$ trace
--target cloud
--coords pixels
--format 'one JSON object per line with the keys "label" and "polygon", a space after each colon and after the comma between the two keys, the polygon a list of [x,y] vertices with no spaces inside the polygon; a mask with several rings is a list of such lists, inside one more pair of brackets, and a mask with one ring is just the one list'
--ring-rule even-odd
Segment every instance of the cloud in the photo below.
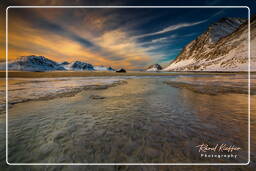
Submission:
{"label": "cloud", "polygon": [[115,56],[123,57],[123,61],[129,61],[127,62],[134,60],[147,62],[150,58],[148,51],[150,49],[142,47],[138,42],[129,36],[129,33],[121,29],[118,29],[106,32],[101,36],[93,39],[92,41],[96,44],[103,48]]}
{"label": "cloud", "polygon": [[169,26],[161,30],[156,32],[148,33],[136,36],[134,37],[139,38],[150,36],[158,35],[162,34],[176,30],[187,27],[189,27],[194,26],[205,22],[208,20],[203,20],[201,21],[189,23],[182,23],[174,25]]}
{"label": "cloud", "polygon": [[178,35],[174,34],[176,35],[174,35],[163,37],[152,39],[148,41],[145,41],[139,44],[143,46],[144,45],[150,45],[158,43],[158,44],[161,43],[167,43],[168,42],[169,43],[175,39]]}
{"label": "cloud", "polygon": [[[105,9],[100,10],[90,9],[49,9],[45,10],[39,9],[26,9],[25,12],[21,10],[11,9],[14,15],[10,15],[9,40],[10,45],[9,56],[12,59],[22,55],[29,55],[34,54],[39,55],[43,55],[57,61],[68,61],[79,60],[88,62],[97,65],[113,66],[115,68],[123,67],[128,69],[143,68],[148,65],[161,60],[168,55],[170,49],[168,45],[182,35],[177,34],[166,36],[163,35],[159,36],[151,37],[151,40],[140,40],[133,36],[138,33],[136,29],[140,29],[143,25],[135,19],[137,15],[132,16],[116,13],[116,11]],[[205,21],[177,24],[165,28],[157,32],[145,34],[139,36],[157,35],[161,34],[182,28],[199,24]],[[134,18],[131,22],[123,17]]]}
{"label": "cloud", "polygon": [[211,18],[215,17],[224,13],[225,10],[223,9],[219,11],[214,14],[209,18]]}
{"label": "cloud", "polygon": [[157,47],[162,47],[169,44],[175,42],[173,41],[177,41],[183,39],[187,37],[195,36],[197,34],[195,33],[191,33],[182,35],[176,34],[174,34],[169,36],[161,37],[154,38],[148,41],[145,41],[139,44],[142,46],[149,46],[152,48],[149,50],[153,50],[159,48]]}
{"label": "cloud", "polygon": [[[80,31],[81,27],[74,31],[75,27],[71,27],[62,23],[57,19],[52,16],[47,18],[37,13],[35,15],[25,19],[18,16],[12,16],[9,28],[9,59],[11,60],[23,55],[29,55],[33,54],[38,55],[42,55],[57,61],[68,61],[79,60],[88,62],[94,65],[102,65],[111,66],[115,68],[121,67],[130,68],[130,69],[135,68],[140,64],[140,65],[149,63],[150,57],[147,52],[147,48],[141,47],[134,39],[130,39],[130,33],[121,29],[116,29],[99,31],[99,27],[95,27],[92,33],[90,29],[85,29],[86,33]],[[93,32],[97,32],[99,36],[94,36]],[[138,65],[133,62],[137,60]],[[57,18],[62,16],[58,14]],[[102,19],[98,22],[106,20]]]}

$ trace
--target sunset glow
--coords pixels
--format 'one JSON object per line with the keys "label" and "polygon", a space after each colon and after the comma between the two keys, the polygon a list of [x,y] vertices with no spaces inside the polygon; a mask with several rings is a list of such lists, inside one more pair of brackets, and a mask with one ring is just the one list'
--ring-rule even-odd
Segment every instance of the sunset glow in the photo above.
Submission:
{"label": "sunset glow", "polygon": [[[9,52],[8,59],[13,60],[20,56],[35,55],[40,55],[59,62],[66,61],[70,62],[77,60],[90,63],[94,65],[100,65],[116,67],[123,67],[129,69],[141,69],[154,63],[167,64],[179,54],[184,46],[200,34],[214,21],[218,20],[225,14],[230,13],[231,18],[234,14],[227,9],[188,9],[188,13],[179,16],[173,19],[172,16],[181,12],[179,9],[119,9],[99,9],[51,8],[47,9],[43,8],[10,8],[8,11],[8,18]],[[246,10],[242,9],[240,15],[246,16]],[[191,19],[190,13],[199,14]],[[204,16],[200,15],[200,11],[205,10]],[[5,59],[4,55],[1,55],[1,60]],[[1,42],[1,48],[5,45]],[[3,34],[1,39],[4,40]]]}

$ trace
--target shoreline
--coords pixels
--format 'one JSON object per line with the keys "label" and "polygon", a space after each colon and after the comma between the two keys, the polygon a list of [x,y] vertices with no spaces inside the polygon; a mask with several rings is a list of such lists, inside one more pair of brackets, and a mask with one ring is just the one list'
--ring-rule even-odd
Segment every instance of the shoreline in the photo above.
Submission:
{"label": "shoreline", "polygon": [[[129,71],[125,73],[119,73],[107,71],[104,72],[100,71],[60,71],[40,72],[20,71],[8,71],[8,78],[38,78],[38,77],[42,78],[63,77],[95,77],[116,76],[166,76],[187,75],[225,75],[244,74],[248,74],[248,72],[220,72],[222,71],[216,72],[201,72],[197,71],[191,72],[145,72]],[[6,72],[4,71],[0,71],[0,78],[6,78]],[[256,74],[256,72],[251,72],[251,74]]]}

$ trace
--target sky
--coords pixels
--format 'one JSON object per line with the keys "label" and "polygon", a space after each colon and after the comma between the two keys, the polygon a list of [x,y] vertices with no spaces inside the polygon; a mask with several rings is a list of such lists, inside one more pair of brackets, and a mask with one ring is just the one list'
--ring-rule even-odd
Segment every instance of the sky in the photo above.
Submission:
{"label": "sky", "polygon": [[[210,8],[177,8],[132,8],[124,9],[102,8],[92,9],[78,8],[11,8],[8,11],[8,38],[9,42],[8,47],[8,59],[12,60],[20,56],[35,55],[41,55],[58,62],[67,61],[69,62],[78,60],[97,65],[111,66],[115,68],[138,69],[142,69],[152,64],[158,63],[162,65],[166,65],[172,60],[176,58],[182,50],[184,46],[204,32],[212,24],[224,17],[234,17],[247,18],[248,12],[246,8],[237,9]],[[4,45],[3,33],[2,36],[0,46]],[[4,60],[5,56],[1,55],[1,59]]]}

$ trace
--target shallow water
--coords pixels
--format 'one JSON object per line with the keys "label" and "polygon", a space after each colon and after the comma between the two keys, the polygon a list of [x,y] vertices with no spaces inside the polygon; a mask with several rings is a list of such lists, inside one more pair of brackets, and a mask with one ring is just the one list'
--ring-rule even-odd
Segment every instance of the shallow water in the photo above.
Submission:
{"label": "shallow water", "polygon": [[[9,111],[8,133],[9,155],[9,162],[14,163],[48,162],[61,163],[102,163],[106,162],[115,163],[153,163],[196,162],[247,162],[248,128],[248,98],[246,94],[209,95],[172,87],[162,82],[173,78],[165,77],[157,77],[154,78],[126,79],[127,83],[102,90],[83,91],[71,97],[57,98],[45,101],[31,101],[14,105]],[[233,153],[239,156],[235,159],[202,158],[196,146],[204,143],[211,145],[222,144],[234,145],[242,149]],[[256,107],[252,106],[252,117],[255,118]],[[89,97],[97,95],[104,98],[98,100]],[[252,148],[255,149],[255,140],[252,144]],[[5,131],[1,129],[1,136]],[[2,147],[1,154],[5,152]],[[5,124],[3,119],[0,124]],[[255,96],[251,97],[255,102]]]}
{"label": "shallow water", "polygon": [[[89,77],[85,79],[81,77],[64,77],[60,78],[8,78],[8,102],[10,105],[31,100],[39,99],[51,96],[57,96],[66,93],[70,93],[76,91],[82,90],[84,87],[94,85],[110,85],[116,82],[123,80],[122,78],[114,77],[107,78],[101,77]],[[5,79],[0,77],[0,110],[5,108]]]}

